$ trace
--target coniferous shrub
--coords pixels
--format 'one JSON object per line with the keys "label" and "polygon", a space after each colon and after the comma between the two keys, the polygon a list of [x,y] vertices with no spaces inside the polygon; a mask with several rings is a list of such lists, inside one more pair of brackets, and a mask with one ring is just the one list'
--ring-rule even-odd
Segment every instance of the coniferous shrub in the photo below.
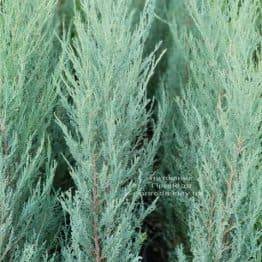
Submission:
{"label": "coniferous shrub", "polygon": [[[169,169],[170,174],[181,177],[189,177],[191,181],[191,196],[184,198],[174,198],[176,205],[175,213],[181,214],[187,223],[186,230],[189,239],[188,244],[191,252],[186,257],[181,248],[172,256],[171,261],[261,261],[261,117],[261,35],[258,29],[261,25],[258,19],[261,14],[261,1],[250,0],[240,1],[203,1],[189,0],[184,7],[184,13],[190,23],[180,24],[177,19],[171,25],[174,46],[172,51],[179,53],[170,59],[169,78],[177,72],[173,71],[178,67],[183,70],[181,80],[169,81],[168,87],[176,102],[169,102],[174,111],[170,127],[172,131],[171,136],[172,140],[165,144],[166,151],[171,155],[175,168],[171,165]],[[180,90],[174,91],[174,86],[178,86]]]}
{"label": "coniferous shrub", "polygon": [[53,47],[55,22],[54,17],[56,8],[55,1],[41,1],[19,0],[17,1],[1,1],[0,6],[0,112],[0,261],[39,261],[46,251],[54,247],[57,229],[59,224],[56,214],[56,199],[50,195],[55,166],[51,157],[51,150],[48,144],[46,131],[52,116],[52,112],[56,98],[55,83],[59,75],[56,68],[57,60]]}
{"label": "coniferous shrub", "polygon": [[[144,45],[149,32],[153,17],[153,5],[152,1],[147,1],[137,24],[133,26],[133,14],[130,1],[101,0],[103,1],[90,0],[92,1],[81,1],[81,11],[76,14],[74,25],[76,36],[71,47],[67,48],[67,62],[68,66],[64,68],[63,76],[64,84],[61,88],[61,99],[70,119],[70,126],[66,126],[62,122],[58,121],[64,132],[65,138],[75,163],[71,168],[71,175],[76,187],[75,192],[68,192],[62,199],[63,208],[69,214],[70,230],[67,234],[68,238],[62,252],[64,261],[138,261],[140,249],[144,236],[141,232],[141,224],[146,215],[150,212],[153,206],[145,208],[142,201],[142,192],[152,171],[153,163],[159,141],[162,114],[160,109],[159,124],[154,123],[151,118],[152,110],[152,102],[147,97],[147,85],[154,71],[157,62],[153,51],[148,57],[143,58]],[[149,126],[153,126],[154,133],[152,138],[148,138],[146,133]]]}
{"label": "coniferous shrub", "polygon": [[84,261],[108,262],[142,261],[148,262],[177,261],[261,261],[262,240],[261,165],[261,74],[262,6],[260,0],[37,0],[0,0],[0,261]]}

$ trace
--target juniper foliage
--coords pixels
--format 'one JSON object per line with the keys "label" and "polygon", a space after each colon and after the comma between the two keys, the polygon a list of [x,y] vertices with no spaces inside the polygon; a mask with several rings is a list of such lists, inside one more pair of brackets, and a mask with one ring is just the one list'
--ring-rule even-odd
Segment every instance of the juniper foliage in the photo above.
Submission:
{"label": "juniper foliage", "polygon": [[1,1],[0,6],[0,112],[0,261],[37,261],[46,253],[46,249],[53,248],[58,222],[55,209],[56,203],[55,197],[50,196],[55,166],[51,158],[51,151],[46,140],[46,130],[52,116],[52,112],[56,96],[54,85],[56,72],[55,65],[56,61],[53,49],[54,33],[54,18],[56,6],[54,1],[39,1],[20,0],[16,1]]}
{"label": "juniper foliage", "polygon": [[[170,93],[174,94],[174,85],[178,85],[181,90],[173,106],[177,113],[177,125],[174,114],[171,126],[174,136],[173,143],[166,144],[166,150],[173,155],[173,162],[176,167],[175,175],[188,176],[197,184],[197,188],[191,188],[196,193],[194,197],[174,200],[179,203],[184,202],[187,208],[186,213],[182,212],[188,224],[188,234],[191,255],[186,258],[181,248],[170,260],[181,261],[261,261],[261,182],[261,56],[261,37],[258,18],[261,13],[261,2],[256,0],[234,1],[202,1],[190,0],[186,2],[185,14],[190,17],[190,24],[178,25],[175,20],[171,25],[174,41],[174,51],[180,52],[180,57],[185,65],[182,81],[169,82]],[[179,59],[173,58],[169,65],[171,72],[178,66]]]}
{"label": "juniper foliage", "polygon": [[[159,110],[159,125],[151,121],[152,103],[147,97],[146,88],[157,63],[154,52],[147,57],[143,58],[144,45],[149,32],[153,17],[153,1],[147,1],[138,23],[133,26],[133,14],[130,1],[101,0],[103,1],[90,0],[92,1],[81,1],[81,11],[76,14],[74,25],[76,32],[76,37],[72,46],[67,49],[68,65],[64,70],[64,91],[61,87],[61,100],[68,113],[71,126],[66,126],[59,121],[75,164],[71,169],[71,175],[74,181],[76,189],[74,193],[68,192],[62,201],[63,208],[69,214],[71,230],[66,244],[63,249],[63,261],[138,261],[140,249],[144,236],[141,232],[141,224],[143,220],[153,207],[145,208],[142,201],[142,191],[146,184],[151,173],[161,129],[162,109]],[[147,133],[148,128],[152,128],[154,132],[153,137],[149,140]]]}
{"label": "juniper foliage", "polygon": [[[0,0],[0,261],[83,261],[110,262],[140,261],[142,253],[145,261],[155,254],[147,246],[157,247],[159,234],[168,242],[169,261],[261,261],[262,240],[261,165],[261,72],[262,8],[260,0],[132,0],[15,0]],[[151,197],[143,197],[152,174],[164,181],[161,190],[172,190],[172,194],[150,204]],[[158,216],[161,232],[154,232],[152,238],[145,243],[147,236],[141,225]],[[162,60],[162,50],[169,44],[167,56]],[[165,183],[174,178],[175,188]],[[159,88],[158,102],[153,97]],[[152,217],[147,217],[153,209],[157,210]],[[165,42],[161,47],[156,43],[161,39]],[[72,181],[67,179],[70,170]],[[62,226],[62,214],[66,220]],[[61,40],[56,36],[63,33]]]}

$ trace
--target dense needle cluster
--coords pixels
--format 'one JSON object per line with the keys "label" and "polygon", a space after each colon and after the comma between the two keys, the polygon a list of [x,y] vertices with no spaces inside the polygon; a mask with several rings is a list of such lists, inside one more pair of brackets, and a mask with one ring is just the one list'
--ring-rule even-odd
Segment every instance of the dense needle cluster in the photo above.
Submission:
{"label": "dense needle cluster", "polygon": [[[262,62],[261,56],[262,24],[262,6],[259,0],[76,0],[1,0],[0,5],[0,262],[71,261],[85,262],[186,261],[207,262],[262,261],[262,234],[261,123],[262,107],[261,102]],[[157,233],[149,231],[148,224],[160,229]],[[155,250],[160,250],[161,255],[156,255]],[[158,245],[159,237],[164,244]]]}

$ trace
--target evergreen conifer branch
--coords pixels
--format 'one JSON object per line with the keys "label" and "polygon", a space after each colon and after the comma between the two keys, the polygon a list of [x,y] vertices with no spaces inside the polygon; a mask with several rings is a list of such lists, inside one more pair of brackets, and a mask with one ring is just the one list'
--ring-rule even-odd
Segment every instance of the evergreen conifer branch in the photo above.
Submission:
{"label": "evergreen conifer branch", "polygon": [[[82,9],[76,16],[75,22],[76,36],[73,46],[68,48],[69,67],[64,70],[64,85],[67,92],[61,91],[61,98],[69,116],[71,125],[69,127],[58,121],[65,135],[67,144],[76,163],[71,172],[77,190],[73,195],[69,192],[62,202],[65,211],[70,214],[71,238],[69,245],[63,248],[64,261],[138,261],[143,236],[140,231],[142,221],[152,208],[147,209],[143,207],[142,192],[150,176],[160,136],[162,116],[163,112],[160,108],[159,121],[156,125],[151,119],[152,111],[147,109],[150,101],[147,97],[147,85],[156,65],[155,52],[143,59],[144,45],[149,32],[153,17],[153,5],[152,1],[147,2],[138,23],[134,27],[130,1],[125,0],[117,1],[113,0],[91,1],[81,1]],[[149,140],[146,133],[149,125],[153,125],[154,133],[153,137]]]}
{"label": "evergreen conifer branch", "polygon": [[[174,142],[166,145],[167,152],[173,152],[177,172],[173,175],[188,176],[198,185],[191,190],[196,193],[193,198],[183,199],[187,207],[182,213],[187,220],[189,241],[193,261],[259,261],[261,257],[261,150],[261,55],[259,49],[261,45],[261,35],[257,27],[258,17],[261,13],[261,5],[260,1],[247,0],[243,1],[201,1],[187,0],[186,16],[191,17],[191,26],[183,25],[177,29],[177,24],[170,27],[173,32],[175,46],[174,51],[180,52],[182,59],[186,64],[183,82],[177,82],[182,90],[177,98],[173,108],[177,109],[177,123],[173,130],[175,137]],[[185,257],[179,248],[178,256],[174,255],[173,260],[185,261]],[[174,94],[173,86],[170,80],[169,90]],[[171,60],[170,71],[174,62]]]}
{"label": "evergreen conifer branch", "polygon": [[[55,83],[60,75],[57,68],[58,58],[53,47],[55,31],[55,16],[56,6],[54,0],[40,1],[17,1],[1,1],[0,26],[0,186],[1,190],[0,197],[0,261],[39,261],[45,254],[49,250],[55,246],[55,237],[59,226],[57,212],[57,201],[55,196],[51,196],[52,181],[55,167],[51,158],[51,151],[46,140],[48,126],[52,117],[52,113],[56,99]],[[51,218],[47,214],[53,214]]]}

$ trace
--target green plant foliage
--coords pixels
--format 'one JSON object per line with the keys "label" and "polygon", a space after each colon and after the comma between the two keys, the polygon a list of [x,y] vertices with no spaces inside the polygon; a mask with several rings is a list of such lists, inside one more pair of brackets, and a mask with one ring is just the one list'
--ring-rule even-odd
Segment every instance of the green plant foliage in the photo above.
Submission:
{"label": "green plant foliage", "polygon": [[[197,183],[198,187],[192,190],[197,193],[194,197],[181,200],[186,203],[187,209],[183,216],[187,218],[188,227],[187,231],[191,255],[187,257],[189,261],[261,261],[261,190],[262,186],[261,171],[261,56],[259,49],[261,45],[261,35],[257,29],[258,18],[261,13],[261,1],[250,0],[240,1],[204,1],[188,0],[184,14],[190,16],[190,25],[178,25],[179,21],[175,16],[175,22],[170,25],[174,40],[174,52],[178,52],[180,58],[173,57],[170,61],[169,70],[175,74],[175,69],[180,66],[181,58],[185,66],[181,82],[169,81],[169,91],[174,94],[173,86],[179,85],[180,95],[176,94],[176,101],[173,108],[177,110],[177,124],[175,114],[170,127],[174,133],[173,143],[166,144],[166,151],[172,154],[177,169],[168,168],[170,173],[177,170],[173,175],[189,176]],[[171,260],[185,261],[185,257],[180,248],[176,255]],[[179,213],[181,210],[173,210]]]}
{"label": "green plant foliage", "polygon": [[46,130],[52,116],[52,112],[56,98],[55,83],[59,75],[55,69],[57,61],[53,47],[55,22],[54,18],[56,7],[54,1],[34,1],[24,0],[22,1],[1,1],[0,28],[0,154],[0,261],[37,261],[33,258],[39,258],[46,252],[46,248],[53,248],[58,225],[56,217],[56,198],[50,196],[55,165],[51,158],[51,149],[47,147]]}
{"label": "green plant foliage", "polygon": [[[153,5],[151,1],[147,1],[137,25],[133,28],[132,12],[130,12],[130,1],[103,0],[99,1],[82,1],[81,14],[77,14],[75,21],[76,36],[73,46],[68,48],[67,53],[69,66],[64,69],[64,82],[66,93],[61,89],[61,99],[69,115],[71,126],[67,127],[59,121],[66,138],[66,142],[75,161],[75,165],[70,172],[76,187],[75,194],[68,192],[62,201],[63,209],[69,213],[70,218],[71,234],[67,244],[63,249],[63,261],[138,261],[141,244],[144,238],[140,228],[143,220],[153,207],[144,208],[142,201],[142,191],[145,186],[152,171],[152,166],[160,138],[162,112],[160,108],[159,124],[155,124],[151,118],[152,111],[148,108],[152,102],[147,97],[146,93],[147,84],[155,69],[156,61],[154,52],[147,57],[143,58],[144,45],[153,19]],[[147,138],[147,128],[153,126],[154,134],[151,139]]]}
{"label": "green plant foliage", "polygon": [[57,262],[61,261],[72,262],[161,262],[165,261],[228,262],[262,261],[262,182],[261,83],[262,5],[260,0],[0,0],[0,262]]}

